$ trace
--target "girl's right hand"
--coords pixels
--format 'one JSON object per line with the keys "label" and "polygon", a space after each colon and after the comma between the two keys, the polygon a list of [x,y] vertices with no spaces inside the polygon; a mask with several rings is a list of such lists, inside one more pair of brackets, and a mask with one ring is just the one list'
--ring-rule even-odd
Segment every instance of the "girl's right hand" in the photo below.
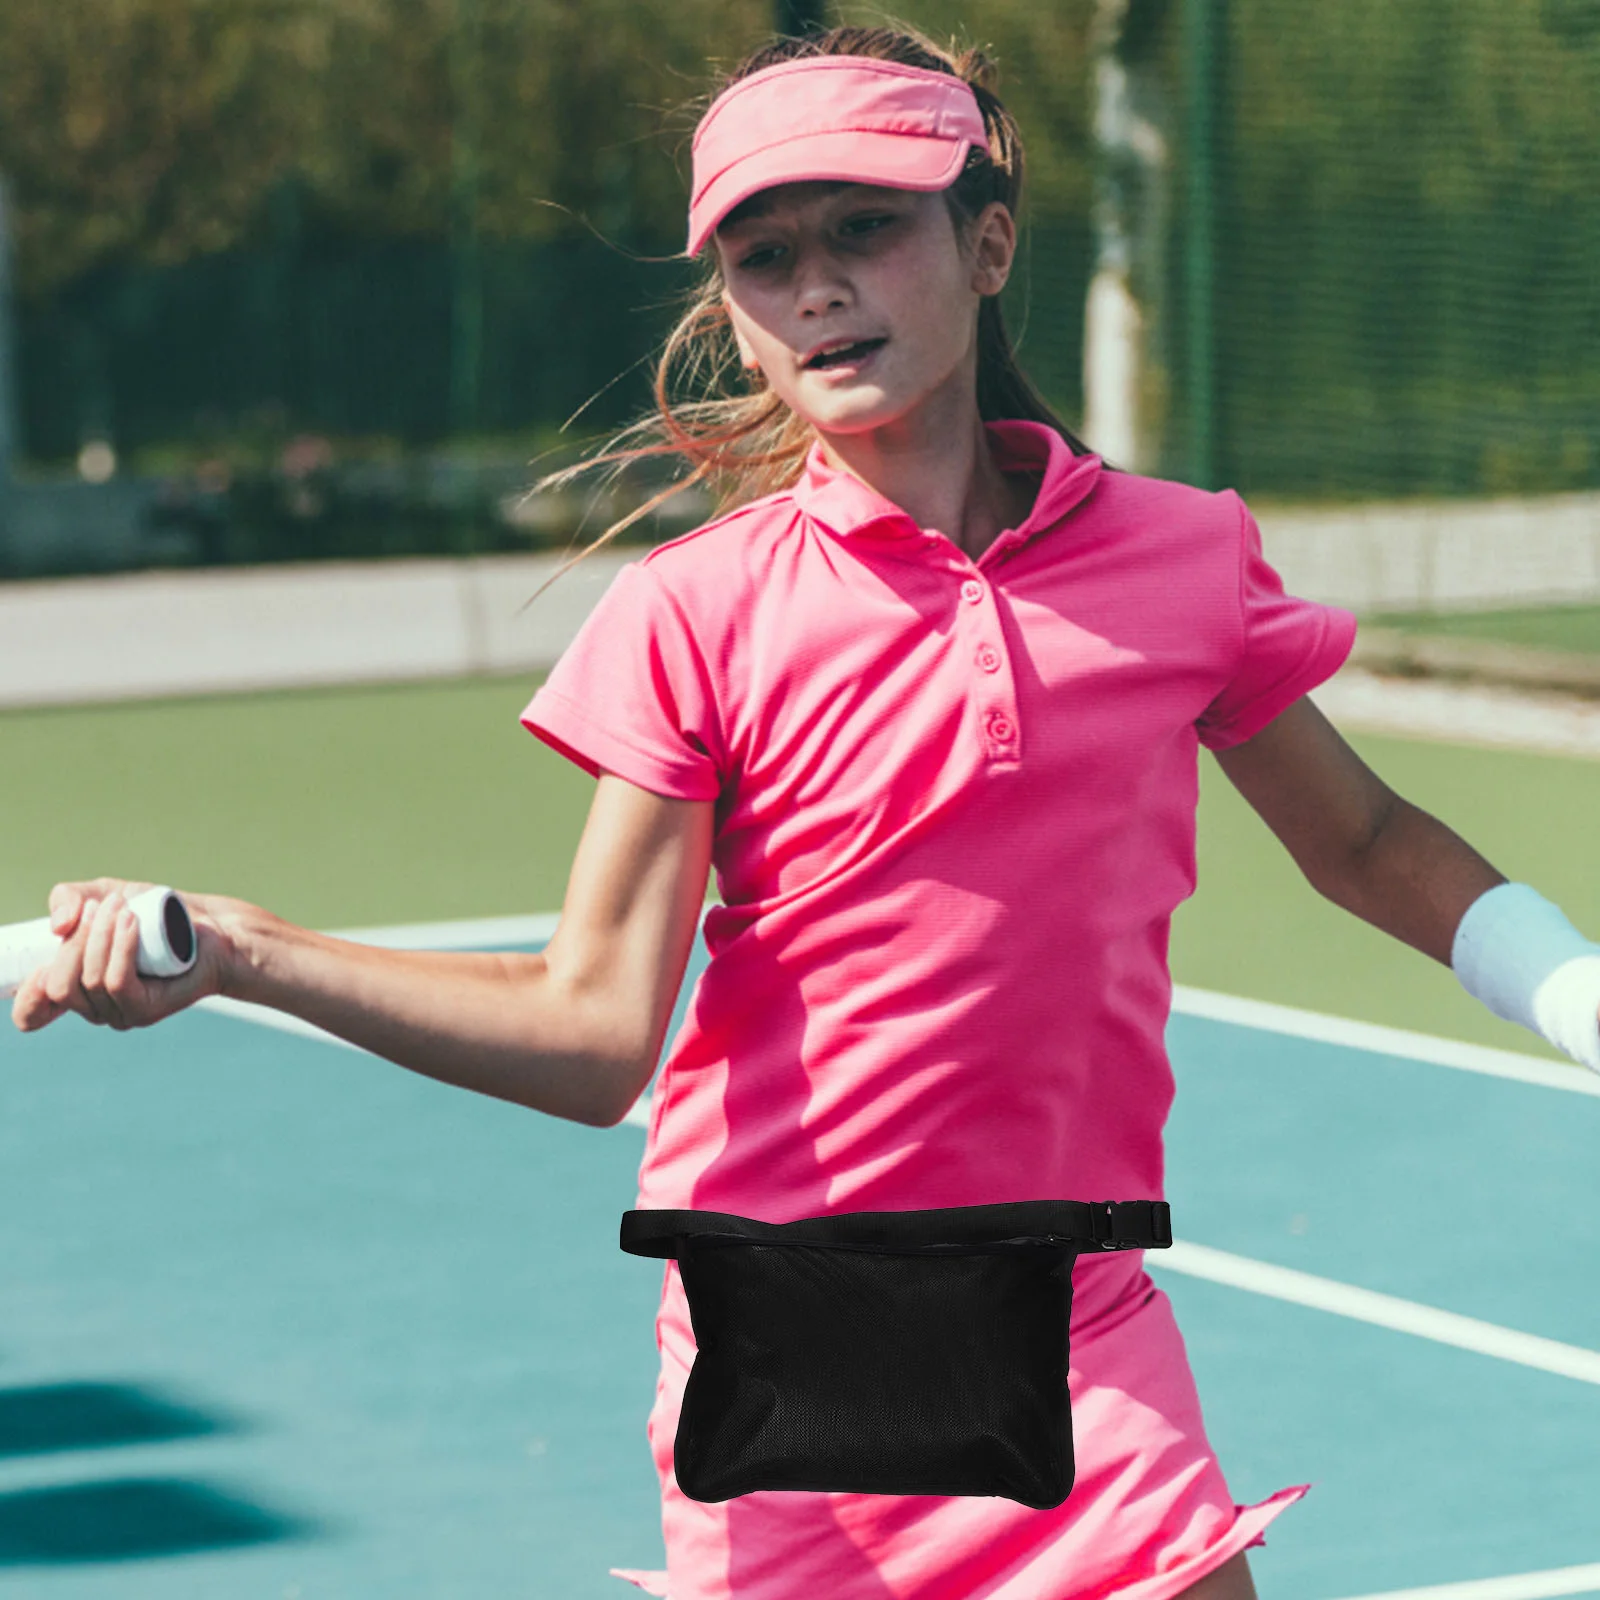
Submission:
{"label": "girl's right hand", "polygon": [[27,978],[13,1000],[12,1021],[20,1031],[36,1031],[71,1010],[96,1024],[120,1030],[151,1025],[204,997],[220,993],[239,953],[233,932],[238,914],[255,910],[246,902],[214,895],[182,894],[197,935],[196,962],[188,972],[171,978],[146,978],[134,967],[139,935],[133,913],[126,910],[126,899],[153,885],[105,877],[87,881],[56,884],[49,897],[51,931],[64,941],[53,959]]}

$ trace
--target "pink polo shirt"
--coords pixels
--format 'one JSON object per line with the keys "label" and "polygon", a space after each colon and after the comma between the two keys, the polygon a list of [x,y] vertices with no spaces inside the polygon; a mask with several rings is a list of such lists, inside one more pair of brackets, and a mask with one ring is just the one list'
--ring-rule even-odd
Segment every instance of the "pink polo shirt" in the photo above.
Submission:
{"label": "pink polo shirt", "polygon": [[[1198,750],[1241,743],[1341,665],[1355,637],[1351,614],[1286,596],[1240,498],[1106,469],[1039,424],[990,423],[991,446],[1002,469],[1042,475],[1032,514],[974,560],[813,450],[798,483],[651,550],[621,571],[522,715],[524,726],[594,775],[607,770],[660,795],[716,801],[714,865],[722,900],[703,923],[710,958],[656,1080],[636,1205],[725,1211],[776,1222],[833,1212],[914,1209],[1058,1198],[1108,1200],[1163,1197],[1162,1129],[1175,1089],[1166,1051],[1169,917],[1194,888]],[[1073,1336],[1143,1283],[1141,1251],[1080,1259],[1074,1277]],[[686,1329],[675,1263],[664,1273],[663,1318]]]}

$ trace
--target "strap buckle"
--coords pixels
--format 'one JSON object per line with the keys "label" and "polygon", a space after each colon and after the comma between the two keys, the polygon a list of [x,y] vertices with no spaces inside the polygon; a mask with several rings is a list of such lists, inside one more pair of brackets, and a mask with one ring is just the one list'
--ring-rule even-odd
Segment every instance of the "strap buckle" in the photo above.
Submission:
{"label": "strap buckle", "polygon": [[1143,1219],[1137,1210],[1144,1202],[1090,1202],[1089,1207],[1090,1229],[1095,1246],[1102,1250],[1135,1249],[1145,1247],[1147,1230],[1159,1246],[1171,1243],[1170,1212],[1166,1202],[1150,1202],[1149,1228],[1140,1225]]}
{"label": "strap buckle", "polygon": [[1101,1250],[1115,1250],[1124,1247],[1118,1239],[1114,1202],[1089,1202],[1090,1229],[1095,1245]]}

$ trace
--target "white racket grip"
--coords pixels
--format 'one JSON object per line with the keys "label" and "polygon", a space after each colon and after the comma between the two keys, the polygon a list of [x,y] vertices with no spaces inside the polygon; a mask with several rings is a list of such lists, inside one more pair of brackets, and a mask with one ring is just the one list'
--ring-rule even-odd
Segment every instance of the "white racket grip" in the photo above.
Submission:
{"label": "white racket grip", "polygon": [[[198,942],[190,916],[180,896],[169,887],[156,886],[130,897],[127,903],[137,918],[139,938],[135,964],[138,971],[146,977],[173,977],[190,970],[196,959]],[[52,932],[48,917],[0,926],[0,998],[12,998],[30,975],[53,959],[63,942]]]}

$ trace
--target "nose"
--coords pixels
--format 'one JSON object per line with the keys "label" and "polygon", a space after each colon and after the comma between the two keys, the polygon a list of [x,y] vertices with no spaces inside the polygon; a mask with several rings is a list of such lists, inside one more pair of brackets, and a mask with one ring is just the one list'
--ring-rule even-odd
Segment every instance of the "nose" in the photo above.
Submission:
{"label": "nose", "polygon": [[824,249],[811,249],[801,252],[795,267],[794,284],[797,310],[801,316],[810,317],[822,315],[829,311],[844,308],[850,303],[851,293],[849,282],[842,265],[832,253]]}

